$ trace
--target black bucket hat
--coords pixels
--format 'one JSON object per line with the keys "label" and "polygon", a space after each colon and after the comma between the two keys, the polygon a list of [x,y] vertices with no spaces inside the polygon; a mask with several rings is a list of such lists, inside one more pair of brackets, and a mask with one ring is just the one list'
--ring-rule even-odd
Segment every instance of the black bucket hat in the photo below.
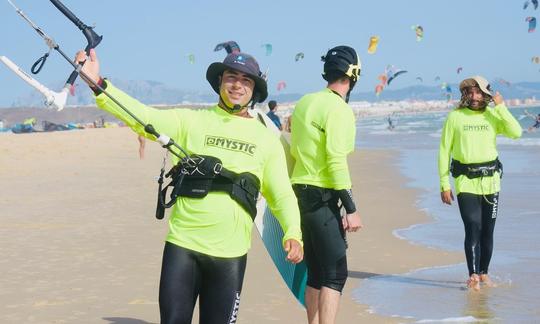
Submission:
{"label": "black bucket hat", "polygon": [[225,58],[223,62],[216,62],[211,64],[208,68],[206,74],[206,78],[216,93],[220,94],[220,83],[219,79],[225,70],[232,69],[244,73],[253,79],[255,83],[254,91],[252,99],[257,102],[262,102],[268,97],[267,84],[265,79],[264,79],[257,62],[251,55],[243,53],[232,53]]}

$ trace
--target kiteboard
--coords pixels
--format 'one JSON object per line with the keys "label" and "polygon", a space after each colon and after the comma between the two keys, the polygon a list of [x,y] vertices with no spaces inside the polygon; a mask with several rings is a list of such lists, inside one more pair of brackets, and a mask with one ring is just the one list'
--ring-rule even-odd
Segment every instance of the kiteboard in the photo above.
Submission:
{"label": "kiteboard", "polygon": [[[283,248],[282,241],[284,234],[282,229],[279,223],[267,205],[266,200],[261,196],[257,204],[257,216],[255,219],[255,225],[269,255],[278,271],[292,293],[301,304],[305,305],[304,299],[307,277],[307,270],[304,261],[298,264],[289,263],[286,259],[286,253]],[[289,143],[287,139],[267,115],[258,109],[254,109],[249,112],[280,138],[282,144],[285,152],[289,174],[291,174],[294,164],[294,160],[290,154]]]}

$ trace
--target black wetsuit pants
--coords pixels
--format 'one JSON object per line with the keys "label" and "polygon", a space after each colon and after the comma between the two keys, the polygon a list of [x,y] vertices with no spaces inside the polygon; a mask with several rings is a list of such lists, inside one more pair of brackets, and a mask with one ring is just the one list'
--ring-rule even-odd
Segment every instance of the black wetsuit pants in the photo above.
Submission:
{"label": "black wetsuit pants", "polygon": [[307,285],[318,290],[322,287],[326,287],[341,292],[345,284],[348,274],[346,254],[346,246],[345,235],[336,198],[332,196],[332,190],[306,185],[294,185],[293,188],[297,197],[301,216],[301,227],[304,245],[304,258],[307,268]]}
{"label": "black wetsuit pants", "polygon": [[222,324],[236,323],[239,306],[241,289],[245,270],[247,257],[246,255],[236,258],[218,258],[183,248],[166,241],[164,250],[159,293],[159,305],[162,324],[188,324],[192,322],[193,311],[198,297],[199,299],[199,324]]}
{"label": "black wetsuit pants", "polygon": [[498,201],[499,197],[497,193],[489,195],[480,195],[469,193],[460,193],[457,197],[459,208],[464,225],[465,231],[465,235],[464,246],[469,275],[476,274],[487,274],[493,250],[493,235],[498,209]]}

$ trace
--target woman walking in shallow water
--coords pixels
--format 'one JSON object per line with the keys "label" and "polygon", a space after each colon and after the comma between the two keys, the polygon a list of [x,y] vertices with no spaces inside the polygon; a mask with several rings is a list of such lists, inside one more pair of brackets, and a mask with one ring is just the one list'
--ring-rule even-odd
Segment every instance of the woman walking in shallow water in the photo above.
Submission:
{"label": "woman walking in shallow water", "polygon": [[[450,205],[454,199],[449,180],[450,172],[453,177],[459,208],[465,231],[464,249],[469,273],[467,287],[479,291],[481,282],[489,286],[493,285],[488,273],[489,266],[493,250],[493,234],[499,207],[500,180],[503,173],[496,146],[496,136],[500,134],[515,139],[521,136],[522,130],[520,125],[507,109],[500,94],[492,94],[488,81],[479,75],[463,80],[460,84],[461,100],[457,108],[450,112],[442,130],[438,161],[442,202]],[[495,102],[495,108],[487,107],[490,101]]]}

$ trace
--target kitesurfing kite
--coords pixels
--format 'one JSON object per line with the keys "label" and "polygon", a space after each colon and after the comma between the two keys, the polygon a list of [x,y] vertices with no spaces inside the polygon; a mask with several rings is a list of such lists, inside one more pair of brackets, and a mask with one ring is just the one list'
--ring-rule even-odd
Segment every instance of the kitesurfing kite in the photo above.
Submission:
{"label": "kitesurfing kite", "polygon": [[424,36],[424,31],[422,26],[418,25],[415,25],[411,26],[411,29],[415,30],[416,35],[416,39],[418,42],[422,40]]}
{"label": "kitesurfing kite", "polygon": [[438,76],[436,76],[434,80],[436,82],[440,81],[440,77]]}
{"label": "kitesurfing kite", "polygon": [[266,54],[266,56],[270,56],[272,53],[272,44],[266,43],[268,44],[262,44],[261,46],[265,48]]}
{"label": "kitesurfing kite", "polygon": [[530,1],[526,0],[523,6],[524,11],[526,8],[527,10],[527,8],[531,2],[533,5],[535,10],[537,9],[539,4],[538,1],[539,0],[532,0]]}
{"label": "kitesurfing kite", "polygon": [[445,95],[447,99],[448,102],[451,101],[452,97],[452,90],[450,85],[449,85],[445,82],[444,81],[441,85],[441,89],[444,90],[445,90]]}
{"label": "kitesurfing kite", "polygon": [[458,67],[456,71],[458,75],[459,74],[460,74],[463,69],[462,67]]}
{"label": "kitesurfing kite", "polygon": [[378,76],[378,78],[381,82],[381,84],[386,85],[388,80],[388,78],[386,74],[382,74]]}
{"label": "kitesurfing kite", "polygon": [[398,76],[402,74],[407,73],[407,70],[397,69],[392,65],[388,65],[385,71],[387,78],[387,85],[390,85],[391,81],[395,79]]}
{"label": "kitesurfing kite", "polygon": [[531,33],[535,31],[536,25],[536,18],[530,16],[526,18],[526,20],[529,24],[528,28],[528,32]]}
{"label": "kitesurfing kite", "polygon": [[295,57],[295,61],[297,62],[302,59],[304,58],[304,53],[302,52],[300,52],[296,54]]}
{"label": "kitesurfing kite", "polygon": [[280,91],[286,88],[286,86],[287,86],[285,81],[279,81],[277,84],[277,91]]}
{"label": "kitesurfing kite", "polygon": [[390,85],[391,81],[395,79],[396,77],[400,75],[409,72],[405,70],[397,70],[392,76],[388,78],[387,84]]}
{"label": "kitesurfing kite", "polygon": [[214,49],[214,51],[219,51],[223,49],[225,49],[227,53],[228,54],[241,52],[239,45],[234,41],[226,41],[228,42],[223,42],[216,45]]}
{"label": "kitesurfing kite", "polygon": [[380,95],[380,92],[381,94],[384,88],[384,85],[382,84],[378,84],[375,88],[375,93],[377,97]]}
{"label": "kitesurfing kite", "polygon": [[368,50],[367,50],[369,54],[373,54],[376,52],[379,41],[379,36],[371,36],[370,39],[368,47]]}
{"label": "kitesurfing kite", "polygon": [[387,75],[387,71],[384,72],[386,73],[378,75],[378,80],[379,78],[380,82],[375,88],[375,93],[377,97],[381,94],[384,88],[387,84],[388,79]]}
{"label": "kitesurfing kite", "polygon": [[423,78],[421,77],[416,77],[416,80],[420,81],[418,82],[423,82]]}

